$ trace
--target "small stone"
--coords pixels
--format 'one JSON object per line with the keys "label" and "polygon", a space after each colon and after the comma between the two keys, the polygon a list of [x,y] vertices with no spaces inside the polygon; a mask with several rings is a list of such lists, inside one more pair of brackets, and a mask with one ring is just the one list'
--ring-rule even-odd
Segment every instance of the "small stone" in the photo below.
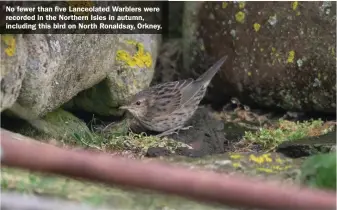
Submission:
{"label": "small stone", "polygon": [[317,78],[314,79],[313,87],[317,87],[321,86],[321,81]]}
{"label": "small stone", "polygon": [[216,163],[214,164],[219,165],[223,165],[221,166],[226,165],[232,164],[230,163],[233,161],[229,160],[218,160],[214,162]]}
{"label": "small stone", "polygon": [[236,37],[236,32],[233,28],[230,32],[230,34],[234,37]]}
{"label": "small stone", "polygon": [[301,67],[303,65],[303,61],[300,59],[298,59],[297,62],[298,67]]}
{"label": "small stone", "polygon": [[276,13],[274,16],[270,16],[268,20],[269,24],[273,26],[277,23],[277,18]]}

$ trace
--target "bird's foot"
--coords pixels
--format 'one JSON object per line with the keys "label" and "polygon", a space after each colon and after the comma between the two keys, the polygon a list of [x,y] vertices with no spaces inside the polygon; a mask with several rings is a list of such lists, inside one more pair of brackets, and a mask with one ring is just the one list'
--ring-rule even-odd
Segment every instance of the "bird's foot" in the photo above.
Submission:
{"label": "bird's foot", "polygon": [[181,130],[187,130],[193,127],[193,126],[182,127],[181,125],[181,127],[177,127],[173,129],[171,129],[157,135],[155,136],[159,138],[165,136],[167,136],[173,134],[177,134],[178,136],[178,132]]}
{"label": "bird's foot", "polygon": [[188,129],[193,128],[193,126],[186,126],[188,127],[183,127],[178,130],[190,130]]}
{"label": "bird's foot", "polygon": [[178,134],[177,130],[176,132],[177,129],[172,130],[174,129],[170,130],[169,130],[161,133],[155,136],[159,138],[162,137],[167,136],[173,134]]}

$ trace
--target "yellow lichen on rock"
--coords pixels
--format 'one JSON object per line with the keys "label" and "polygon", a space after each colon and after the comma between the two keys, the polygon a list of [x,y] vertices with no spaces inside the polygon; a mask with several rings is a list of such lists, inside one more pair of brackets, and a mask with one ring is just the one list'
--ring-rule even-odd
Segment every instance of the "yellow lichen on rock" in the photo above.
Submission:
{"label": "yellow lichen on rock", "polygon": [[241,11],[240,11],[236,13],[235,16],[236,21],[240,23],[244,23],[245,19],[245,13]]}
{"label": "yellow lichen on rock", "polygon": [[241,159],[242,157],[242,155],[238,154],[233,153],[235,154],[230,154],[230,158],[235,159]]}
{"label": "yellow lichen on rock", "polygon": [[272,162],[272,158],[271,158],[269,153],[265,154],[263,154],[259,156],[254,156],[256,155],[252,154],[249,156],[249,160],[259,164],[262,164],[266,162]]}
{"label": "yellow lichen on rock", "polygon": [[128,44],[135,45],[137,49],[137,52],[132,56],[127,52],[124,50],[119,50],[117,51],[116,60],[125,62],[128,66],[133,67],[137,66],[142,68],[146,67],[148,68],[152,66],[152,57],[150,53],[149,52],[145,52],[143,44],[135,41],[127,41]]}
{"label": "yellow lichen on rock", "polygon": [[261,26],[259,23],[254,23],[253,27],[256,33],[257,32],[260,30]]}
{"label": "yellow lichen on rock", "polygon": [[222,2],[222,8],[225,9],[228,5],[228,3],[226,2]]}
{"label": "yellow lichen on rock", "polygon": [[271,168],[275,171],[284,171],[289,169],[293,167],[290,165],[281,166],[279,165],[272,165]]}
{"label": "yellow lichen on rock", "polygon": [[273,173],[273,170],[268,168],[258,168],[255,170],[262,172],[269,173]]}
{"label": "yellow lichen on rock", "polygon": [[9,56],[13,56],[15,54],[16,48],[16,41],[13,35],[6,34],[1,36],[2,41],[7,45],[7,48],[5,48],[5,53]]}
{"label": "yellow lichen on rock", "polygon": [[275,160],[276,162],[281,164],[285,162],[280,158],[276,158]]}
{"label": "yellow lichen on rock", "polygon": [[295,52],[296,51],[292,50],[290,52],[289,50],[287,61],[287,63],[293,63],[294,61],[295,56]]}
{"label": "yellow lichen on rock", "polygon": [[240,2],[239,4],[239,8],[242,9],[245,7],[245,2]]}
{"label": "yellow lichen on rock", "polygon": [[290,170],[288,169],[293,169],[292,160],[281,155],[277,153],[242,153],[232,152],[234,153],[229,153],[229,157],[232,162],[231,165],[234,169],[237,169],[246,171],[250,171],[261,172],[271,174],[271,173],[276,174],[274,173],[286,172]]}
{"label": "yellow lichen on rock", "polygon": [[232,165],[234,168],[238,168],[242,167],[241,164],[236,162],[237,163],[233,163]]}
{"label": "yellow lichen on rock", "polygon": [[298,5],[298,1],[295,1],[291,3],[291,6],[294,11],[297,9]]}

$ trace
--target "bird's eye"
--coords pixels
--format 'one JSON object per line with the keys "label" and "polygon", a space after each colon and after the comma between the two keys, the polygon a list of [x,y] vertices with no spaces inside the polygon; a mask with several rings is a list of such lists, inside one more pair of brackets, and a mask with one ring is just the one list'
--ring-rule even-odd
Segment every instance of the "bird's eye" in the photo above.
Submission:
{"label": "bird's eye", "polygon": [[136,105],[140,105],[141,103],[142,102],[138,101],[137,100]]}

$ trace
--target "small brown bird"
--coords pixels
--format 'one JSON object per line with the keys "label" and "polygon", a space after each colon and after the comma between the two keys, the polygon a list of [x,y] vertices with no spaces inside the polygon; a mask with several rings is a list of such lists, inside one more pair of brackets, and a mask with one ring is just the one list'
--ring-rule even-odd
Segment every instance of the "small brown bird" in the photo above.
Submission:
{"label": "small brown bird", "polygon": [[184,80],[169,82],[156,85],[137,93],[132,99],[129,104],[120,107],[120,109],[126,109],[131,113],[142,126],[152,131],[161,132],[158,137],[169,135],[179,130],[187,130],[192,126],[183,127],[187,120],[189,120],[197,109],[200,102],[206,93],[207,87],[214,76],[216,74],[227,58],[225,55],[196,80],[191,78]]}

